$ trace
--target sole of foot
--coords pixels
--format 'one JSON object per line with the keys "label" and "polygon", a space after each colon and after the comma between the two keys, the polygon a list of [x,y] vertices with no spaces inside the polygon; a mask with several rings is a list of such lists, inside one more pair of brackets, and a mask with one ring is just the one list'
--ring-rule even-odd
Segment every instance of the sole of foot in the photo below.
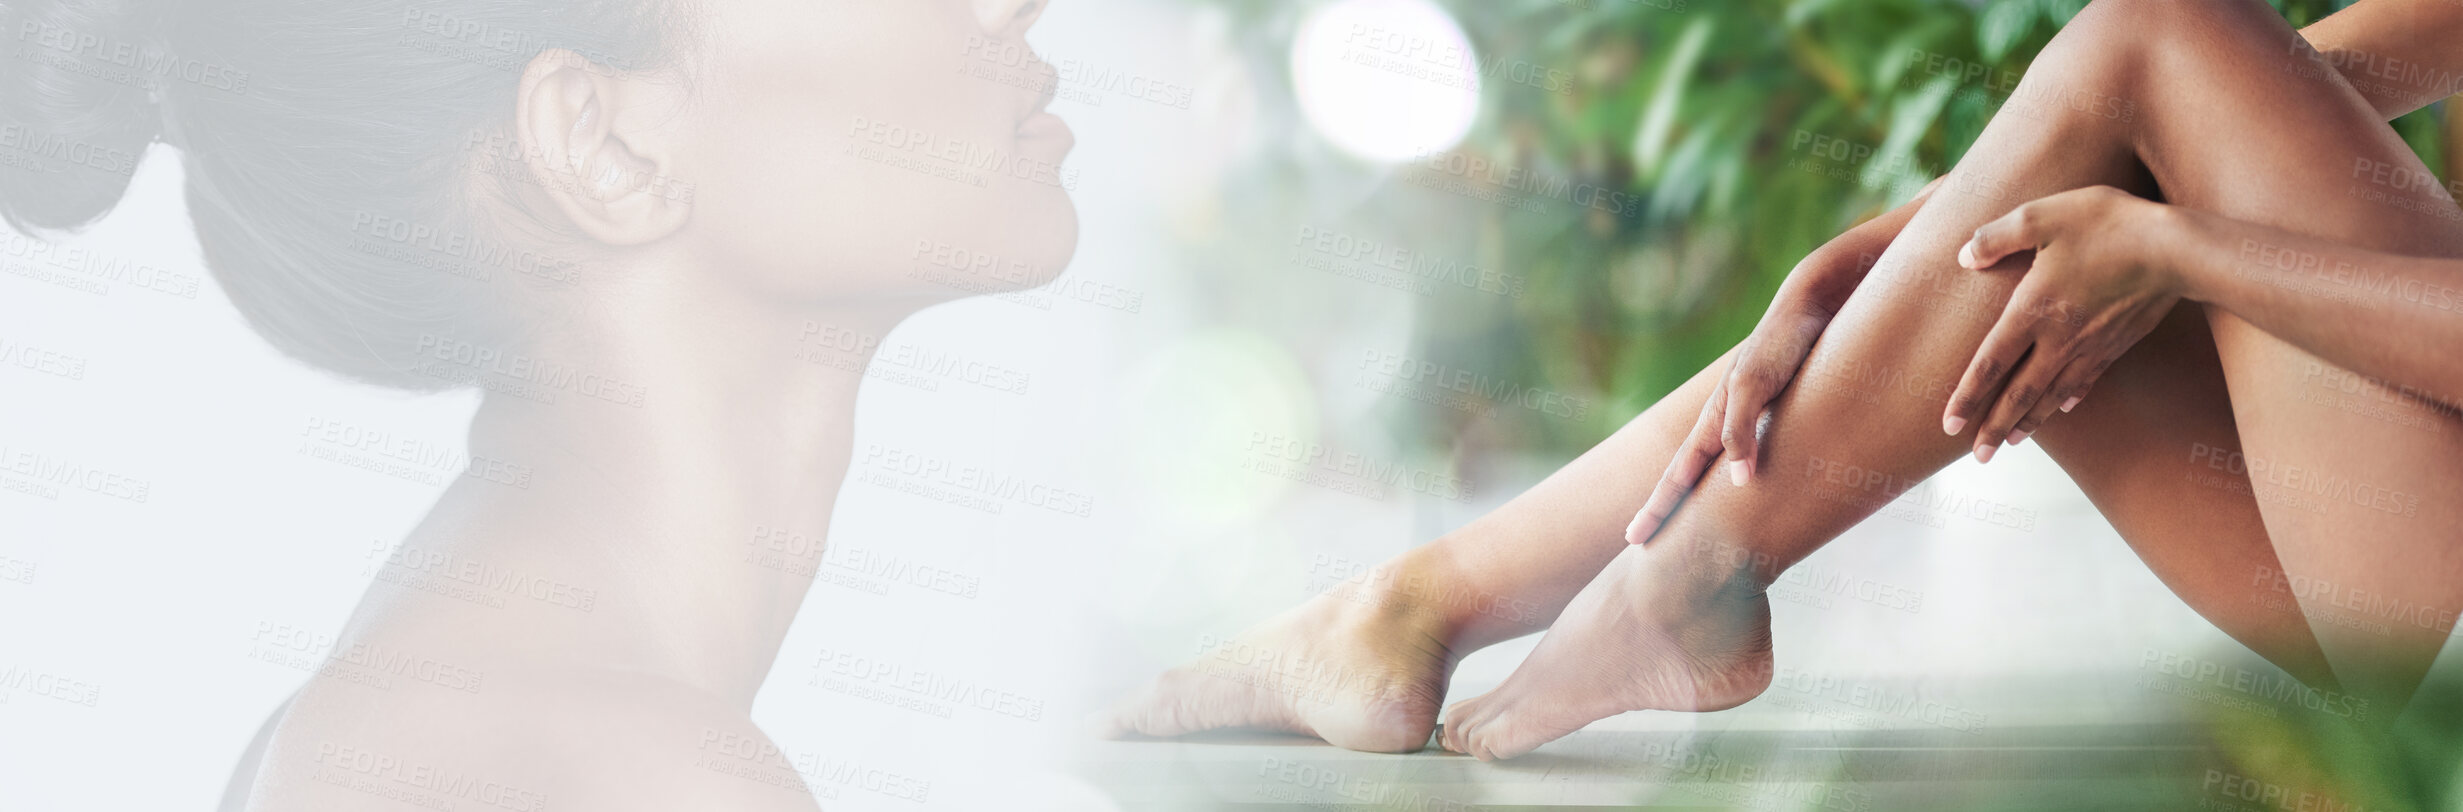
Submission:
{"label": "sole of foot", "polygon": [[1422,613],[1363,598],[1337,588],[1204,652],[1098,716],[1097,733],[1108,738],[1174,737],[1216,729],[1269,730],[1315,736],[1342,748],[1370,752],[1401,753],[1419,751],[1430,741],[1453,658],[1442,625]]}

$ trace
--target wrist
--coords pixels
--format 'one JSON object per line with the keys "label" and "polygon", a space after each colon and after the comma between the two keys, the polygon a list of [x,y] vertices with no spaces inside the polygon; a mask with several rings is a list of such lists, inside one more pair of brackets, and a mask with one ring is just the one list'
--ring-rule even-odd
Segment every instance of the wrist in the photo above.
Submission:
{"label": "wrist", "polygon": [[2132,219],[2145,224],[2146,230],[2138,242],[2141,249],[2139,263],[2159,291],[2175,297],[2195,299],[2192,293],[2200,260],[2211,254],[2212,230],[2204,213],[2164,203],[2142,202],[2148,211],[2132,213]]}

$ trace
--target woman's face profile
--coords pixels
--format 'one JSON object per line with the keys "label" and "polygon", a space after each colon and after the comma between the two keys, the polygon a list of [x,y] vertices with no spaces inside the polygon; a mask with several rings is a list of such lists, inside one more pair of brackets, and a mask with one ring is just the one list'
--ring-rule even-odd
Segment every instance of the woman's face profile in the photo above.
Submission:
{"label": "woman's face profile", "polygon": [[693,217],[683,236],[714,270],[791,302],[860,296],[934,298],[1035,286],[1057,274],[1076,248],[1077,217],[1068,193],[1075,176],[1060,166],[1075,142],[1069,127],[1043,110],[1054,86],[1052,69],[1025,46],[1024,34],[1042,12],[1042,0],[748,0],[707,5],[692,51],[688,114],[678,117],[675,175],[692,185]]}

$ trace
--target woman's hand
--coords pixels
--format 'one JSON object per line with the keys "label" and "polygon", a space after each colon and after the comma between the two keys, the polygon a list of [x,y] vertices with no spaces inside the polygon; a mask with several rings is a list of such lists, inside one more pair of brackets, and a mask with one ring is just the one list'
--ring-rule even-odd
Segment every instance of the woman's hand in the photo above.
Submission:
{"label": "woman's hand", "polygon": [[1817,339],[1881,255],[1911,219],[1934,187],[1929,185],[1907,203],[1846,232],[1807,256],[1790,274],[1762,321],[1737,350],[1730,368],[1704,404],[1703,412],[1625,534],[1629,544],[1641,544],[1653,535],[1725,452],[1732,481],[1741,486],[1751,479],[1758,454],[1758,426],[1769,405],[1790,383]]}
{"label": "woman's hand", "polygon": [[2034,251],[2033,266],[2012,266],[2026,274],[1951,397],[1944,418],[1944,432],[1957,436],[1968,424],[1981,421],[1974,452],[1979,461],[1988,461],[2000,443],[2016,444],[2035,432],[2056,407],[2065,412],[2075,407],[2109,365],[2153,330],[2181,297],[2180,284],[2166,253],[2182,234],[2184,210],[2144,200],[2110,187],[2091,187],[2033,201],[1980,228],[1958,254],[1961,266],[1982,271],[2017,253]]}

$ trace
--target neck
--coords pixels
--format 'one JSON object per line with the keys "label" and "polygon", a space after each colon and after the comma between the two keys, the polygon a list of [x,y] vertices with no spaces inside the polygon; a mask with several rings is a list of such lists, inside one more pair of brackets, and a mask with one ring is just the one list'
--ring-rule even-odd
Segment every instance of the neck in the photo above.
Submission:
{"label": "neck", "polygon": [[[836,496],[849,466],[857,385],[879,339],[915,308],[903,303],[789,311],[755,301],[699,298],[671,289],[593,303],[592,323],[563,325],[555,341],[474,365],[492,382],[471,430],[475,475],[462,478],[440,508],[454,548],[476,559],[527,565],[586,591],[593,605],[585,614],[568,612],[529,629],[560,641],[561,656],[675,680],[749,707],[812,583]],[[500,462],[513,477],[528,473],[527,487],[502,485],[484,474]]]}

